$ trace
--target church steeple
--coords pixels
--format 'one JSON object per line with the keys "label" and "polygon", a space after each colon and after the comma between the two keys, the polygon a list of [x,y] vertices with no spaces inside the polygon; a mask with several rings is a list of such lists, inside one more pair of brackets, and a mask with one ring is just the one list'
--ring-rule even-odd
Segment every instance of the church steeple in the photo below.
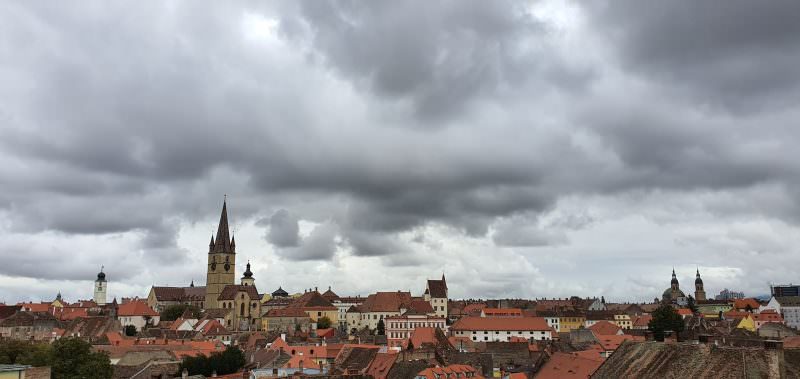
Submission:
{"label": "church steeple", "polygon": [[236,263],[235,242],[232,237],[229,227],[227,208],[227,195],[224,199],[216,235],[212,235],[210,243],[207,266],[206,293],[204,307],[206,309],[219,309],[220,305],[217,300],[226,286],[235,284],[235,271]]}
{"label": "church steeple", "polygon": [[699,267],[698,267],[696,272],[695,289],[695,299],[699,301],[703,301],[706,300],[706,294],[704,290],[704,285],[699,272]]}
{"label": "church steeple", "polygon": [[679,289],[679,284],[674,268],[673,268],[672,272],[671,287],[674,291],[675,290]]}
{"label": "church steeple", "polygon": [[226,200],[225,198],[223,205],[217,232],[215,245],[214,252],[231,252],[231,242],[229,230],[228,221]]}

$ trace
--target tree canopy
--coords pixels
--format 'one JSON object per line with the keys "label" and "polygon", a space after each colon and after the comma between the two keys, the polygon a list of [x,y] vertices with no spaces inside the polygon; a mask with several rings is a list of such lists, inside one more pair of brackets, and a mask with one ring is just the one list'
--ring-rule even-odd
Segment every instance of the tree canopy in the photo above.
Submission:
{"label": "tree canopy", "polygon": [[652,318],[648,326],[654,335],[654,339],[658,341],[663,341],[667,331],[671,331],[677,335],[677,334],[685,329],[684,320],[670,304],[664,304],[652,312]]}
{"label": "tree canopy", "polygon": [[331,319],[326,316],[322,316],[324,317],[320,317],[317,321],[317,328],[320,329],[325,329],[330,328],[332,324]]}
{"label": "tree canopy", "polygon": [[378,321],[377,328],[377,335],[385,335],[385,324],[383,319],[381,319]]}
{"label": "tree canopy", "polygon": [[214,373],[220,375],[224,375],[238,372],[246,363],[244,353],[236,347],[228,347],[225,351],[212,353],[210,356],[200,355],[193,357],[186,357],[182,362],[179,370],[181,373],[185,367],[190,375],[203,375],[209,377]]}
{"label": "tree canopy", "polygon": [[194,318],[200,318],[201,310],[197,307],[193,305],[183,304],[173,305],[169,306],[162,311],[160,315],[160,321],[173,321],[180,317],[187,310],[189,310]]}
{"label": "tree canopy", "polygon": [[0,341],[0,363],[7,364],[24,364],[37,367],[44,366],[50,366],[52,379],[104,379],[112,377],[113,371],[108,355],[102,352],[93,351],[89,343],[78,338],[66,337],[49,344],[10,340],[6,341]]}

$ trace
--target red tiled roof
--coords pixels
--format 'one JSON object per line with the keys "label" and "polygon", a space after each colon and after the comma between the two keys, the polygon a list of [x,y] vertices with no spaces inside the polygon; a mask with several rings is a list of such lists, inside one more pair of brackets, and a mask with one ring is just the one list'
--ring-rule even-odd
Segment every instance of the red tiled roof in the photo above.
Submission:
{"label": "red tiled roof", "polygon": [[324,297],[317,291],[311,291],[305,293],[291,302],[287,307],[294,308],[300,308],[319,307],[332,308],[336,309],[330,301]]}
{"label": "red tiled roof", "polygon": [[693,314],[691,310],[686,308],[679,308],[678,310],[677,308],[677,313],[682,316],[686,316],[691,315]]}
{"label": "red tiled roof", "polygon": [[208,336],[230,335],[232,333],[226,329],[219,321],[215,320],[211,320],[204,325],[202,331],[203,335]]}
{"label": "red tiled roof", "polygon": [[447,287],[444,280],[427,280],[427,291],[432,298],[447,298]]}
{"label": "red tiled roof", "polygon": [[487,308],[487,305],[483,303],[472,303],[466,305],[463,310],[464,313],[469,315],[474,316],[480,315],[482,309]]}
{"label": "red tiled roof", "polygon": [[378,353],[373,360],[366,372],[367,375],[371,375],[375,379],[387,379],[389,372],[398,356],[398,354]]}
{"label": "red tiled roof", "polygon": [[772,309],[768,309],[761,312],[762,313],[754,314],[753,315],[754,320],[760,322],[783,322],[784,320],[782,316]]}
{"label": "red tiled roof", "polygon": [[482,313],[487,317],[522,317],[522,310],[514,308],[483,308]]}
{"label": "red tiled roof", "polygon": [[50,307],[50,303],[18,303],[17,305],[22,307],[23,312],[24,311],[35,312],[49,312]]}
{"label": "red tiled roof", "polygon": [[461,364],[451,364],[451,365],[440,367],[442,366],[432,367],[428,368],[418,373],[415,377],[424,377],[428,379],[437,379],[441,377],[446,378],[452,378],[458,376],[453,374],[459,373],[461,377],[466,377],[465,373],[474,373],[474,378],[479,379],[483,379],[482,373],[472,366]]}
{"label": "red tiled roof", "polygon": [[552,327],[548,326],[544,318],[538,317],[521,317],[505,318],[483,317],[474,317],[468,316],[460,319],[451,326],[451,330],[482,330],[505,331],[552,331]]}
{"label": "red tiled roof", "polygon": [[181,301],[185,294],[184,287],[158,287],[154,286],[152,289],[157,301]]}
{"label": "red tiled roof", "polygon": [[734,300],[733,308],[739,310],[743,310],[747,309],[747,305],[750,305],[751,309],[755,310],[759,309],[760,305],[760,304],[756,299],[752,298],[746,298],[742,299],[738,299]]}
{"label": "red tiled roof", "polygon": [[405,314],[412,314],[423,315],[427,314],[434,313],[433,308],[429,302],[422,300],[414,300],[409,304],[407,305],[408,309]]}
{"label": "red tiled roof", "polygon": [[417,348],[421,347],[423,343],[431,344],[435,344],[438,342],[436,338],[436,328],[426,327],[421,327],[419,328],[415,328],[412,333],[410,339],[409,339],[414,347]]}
{"label": "red tiled roof", "polygon": [[335,336],[335,329],[333,328],[326,328],[324,329],[316,329],[315,332],[317,337],[321,338],[325,337],[326,338],[331,338]]}
{"label": "red tiled roof", "polygon": [[158,312],[149,307],[146,302],[142,301],[132,301],[127,303],[119,305],[118,310],[118,316],[159,316]]}
{"label": "red tiled roof", "polygon": [[649,326],[649,322],[653,319],[651,315],[641,315],[643,316],[636,317],[633,323],[633,326],[638,327],[647,327]]}
{"label": "red tiled roof", "polygon": [[536,375],[536,379],[587,378],[591,376],[603,362],[602,359],[595,360],[576,355],[560,352],[555,352],[545,364],[544,364]]}
{"label": "red tiled roof", "polygon": [[259,300],[260,297],[255,286],[235,285],[226,285],[223,290],[221,294],[218,296],[218,300],[235,300],[235,299],[239,292],[246,292],[251,300]]}
{"label": "red tiled roof", "polygon": [[359,307],[362,312],[399,312],[400,308],[405,304],[409,304],[412,300],[409,292],[404,292],[398,291],[396,292],[379,292],[369,295],[363,304]]}
{"label": "red tiled roof", "polygon": [[615,324],[604,320],[603,321],[599,321],[594,324],[588,328],[597,336],[616,335],[620,334],[621,328]]}

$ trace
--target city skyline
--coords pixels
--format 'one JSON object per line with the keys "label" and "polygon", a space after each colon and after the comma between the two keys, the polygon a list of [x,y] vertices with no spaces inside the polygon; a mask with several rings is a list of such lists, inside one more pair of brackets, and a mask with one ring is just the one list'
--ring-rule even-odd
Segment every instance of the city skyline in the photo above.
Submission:
{"label": "city skyline", "polygon": [[446,273],[453,298],[529,298],[579,296],[636,301],[652,301],[668,286],[673,266],[683,287],[689,288],[699,266],[709,297],[726,287],[752,296],[769,294],[769,283],[796,283],[800,256],[799,129],[794,125],[800,113],[793,101],[800,93],[797,3],[777,3],[770,7],[739,0],[725,4],[641,4],[635,1],[583,4],[553,0],[538,2],[443,2],[422,4],[385,2],[366,7],[334,2],[110,4],[103,2],[77,4],[13,2],[0,5],[0,83],[0,230],[5,242],[0,257],[0,301],[48,300],[58,293],[88,299],[101,264],[109,276],[109,297],[144,296],[151,285],[203,283],[206,250],[225,193],[238,246],[237,274],[250,260],[260,291],[330,286],[346,295],[401,289],[418,293],[424,279]]}

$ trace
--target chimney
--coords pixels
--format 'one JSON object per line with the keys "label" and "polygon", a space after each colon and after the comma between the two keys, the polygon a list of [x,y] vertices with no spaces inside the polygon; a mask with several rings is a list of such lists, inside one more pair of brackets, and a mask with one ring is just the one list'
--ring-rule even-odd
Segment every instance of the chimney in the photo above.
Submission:
{"label": "chimney", "polygon": [[286,341],[286,333],[281,333],[280,338],[282,339],[280,340]]}

